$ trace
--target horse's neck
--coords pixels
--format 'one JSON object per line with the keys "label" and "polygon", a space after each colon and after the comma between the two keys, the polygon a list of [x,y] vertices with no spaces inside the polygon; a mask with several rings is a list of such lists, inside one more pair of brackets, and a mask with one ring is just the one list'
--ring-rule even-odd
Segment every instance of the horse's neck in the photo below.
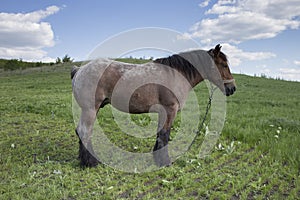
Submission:
{"label": "horse's neck", "polygon": [[197,85],[204,80],[202,76],[198,73],[196,73],[190,81],[190,83],[193,89],[196,85]]}

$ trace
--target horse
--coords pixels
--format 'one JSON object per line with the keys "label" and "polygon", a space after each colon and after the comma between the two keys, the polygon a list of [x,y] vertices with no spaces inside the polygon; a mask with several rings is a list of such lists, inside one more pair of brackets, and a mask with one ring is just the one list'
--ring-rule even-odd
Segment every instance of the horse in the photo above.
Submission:
{"label": "horse", "polygon": [[236,86],[235,81],[230,71],[227,57],[221,50],[221,45],[219,44],[207,51],[203,50],[195,50],[172,55],[172,56],[157,59],[144,64],[130,64],[108,59],[98,59],[90,62],[80,67],[72,66],[71,74],[73,94],[81,110],[79,122],[75,131],[79,139],[79,155],[80,165],[84,167],[92,167],[97,166],[100,162],[94,154],[91,140],[93,127],[97,114],[105,105],[110,104],[117,109],[123,112],[136,114],[145,113],[158,113],[158,124],[156,141],[153,150],[153,158],[157,166],[161,167],[171,165],[171,160],[168,153],[168,143],[170,139],[170,133],[171,127],[177,112],[181,110],[190,91],[197,85],[205,79],[207,79],[217,85],[224,95],[229,96],[233,94],[236,90]]}

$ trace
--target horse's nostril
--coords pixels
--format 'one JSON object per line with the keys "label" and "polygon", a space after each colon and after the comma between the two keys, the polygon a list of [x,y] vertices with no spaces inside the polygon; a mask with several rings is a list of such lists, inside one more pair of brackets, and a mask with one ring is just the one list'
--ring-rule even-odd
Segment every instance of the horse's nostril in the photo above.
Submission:
{"label": "horse's nostril", "polygon": [[225,92],[226,96],[230,96],[230,95],[234,94],[235,90],[236,92],[236,87],[234,86],[232,87],[226,87]]}

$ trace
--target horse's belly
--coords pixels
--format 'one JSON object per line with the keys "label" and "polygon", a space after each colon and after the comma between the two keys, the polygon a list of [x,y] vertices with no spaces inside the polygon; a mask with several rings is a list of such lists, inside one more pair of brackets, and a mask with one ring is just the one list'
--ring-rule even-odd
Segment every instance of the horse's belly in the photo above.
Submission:
{"label": "horse's belly", "polygon": [[155,110],[153,110],[153,106],[159,104],[159,101],[157,89],[152,85],[153,86],[147,85],[149,86],[143,86],[135,90],[132,94],[126,93],[126,91],[123,92],[112,96],[112,100],[111,102],[112,106],[116,108],[121,111],[125,112],[139,114],[137,113],[142,113],[155,112]]}

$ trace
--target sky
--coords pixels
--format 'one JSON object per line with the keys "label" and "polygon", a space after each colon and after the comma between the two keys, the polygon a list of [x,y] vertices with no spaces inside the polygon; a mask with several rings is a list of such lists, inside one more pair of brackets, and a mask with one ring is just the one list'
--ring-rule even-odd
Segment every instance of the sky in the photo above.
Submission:
{"label": "sky", "polygon": [[[41,61],[48,62],[55,61],[57,57],[62,57],[67,54],[76,61],[81,61],[87,59],[89,54],[100,44],[116,35],[132,30],[147,27],[156,27],[179,32],[178,42],[185,40],[195,40],[201,49],[209,49],[220,43],[223,51],[228,57],[232,72],[259,76],[263,74],[269,77],[300,81],[300,53],[299,49],[300,43],[300,0],[184,0],[90,0],[86,1],[80,0],[45,0],[41,1],[29,0],[1,0],[0,15],[0,58],[11,59],[21,59],[29,61]],[[151,43],[151,38],[144,34],[144,39]],[[157,52],[152,57],[157,57],[165,55]],[[128,41],[124,40],[120,45],[124,45]],[[141,51],[135,56],[142,56]]]}

